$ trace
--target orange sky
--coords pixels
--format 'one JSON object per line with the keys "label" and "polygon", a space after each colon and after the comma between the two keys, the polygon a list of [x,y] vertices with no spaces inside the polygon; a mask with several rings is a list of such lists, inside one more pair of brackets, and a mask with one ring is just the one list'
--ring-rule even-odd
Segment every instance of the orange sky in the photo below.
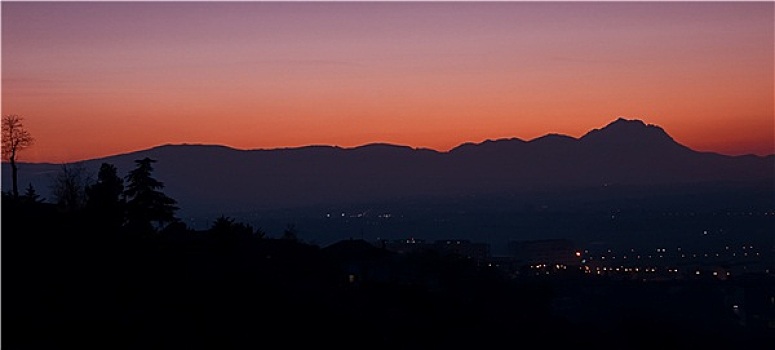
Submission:
{"label": "orange sky", "polygon": [[2,2],[2,113],[21,115],[37,143],[20,154],[19,161],[62,162],[101,157],[171,143],[221,144],[243,149],[289,147],[316,144],[353,146],[379,141],[445,151],[464,142],[511,137],[528,140],[552,132],[578,137],[591,129],[602,127],[620,116],[662,126],[677,141],[694,149],[732,154],[775,154],[774,3],[569,2],[333,3],[256,2],[130,3],[98,2]]}

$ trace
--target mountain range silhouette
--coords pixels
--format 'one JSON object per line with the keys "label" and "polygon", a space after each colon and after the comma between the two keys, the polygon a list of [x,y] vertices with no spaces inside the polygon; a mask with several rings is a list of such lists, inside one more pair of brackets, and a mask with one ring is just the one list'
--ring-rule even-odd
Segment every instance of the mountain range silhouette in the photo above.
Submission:
{"label": "mountain range silhouette", "polygon": [[[549,134],[529,141],[513,138],[463,144],[447,152],[380,143],[348,148],[333,146],[309,146],[294,148],[240,150],[218,145],[168,144],[140,151],[77,162],[94,175],[102,162],[114,164],[123,175],[134,167],[134,160],[149,157],[156,160],[154,176],[165,184],[165,192],[178,201],[184,215],[216,215],[226,213],[387,201],[411,200],[421,198],[464,198],[508,195],[517,197],[527,193],[551,193],[560,197],[575,191],[598,191],[615,188],[664,193],[679,189],[694,188],[706,192],[734,192],[740,189],[772,199],[775,182],[775,156],[728,156],[710,152],[695,151],[677,142],[660,127],[637,120],[619,118],[602,128],[592,130],[579,138],[556,134]],[[61,164],[39,163],[19,163],[19,188],[25,188],[30,182],[44,198],[51,199],[48,189]],[[2,187],[10,188],[8,164],[3,163]]]}

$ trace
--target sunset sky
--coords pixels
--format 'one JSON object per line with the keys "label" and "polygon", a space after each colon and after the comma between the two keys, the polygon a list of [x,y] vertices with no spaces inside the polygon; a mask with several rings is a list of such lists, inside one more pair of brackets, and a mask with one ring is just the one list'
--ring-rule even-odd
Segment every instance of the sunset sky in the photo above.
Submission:
{"label": "sunset sky", "polygon": [[351,147],[378,141],[445,151],[462,143],[510,137],[529,140],[551,132],[579,137],[620,117],[660,125],[679,142],[695,150],[734,154],[775,154],[775,43],[775,3],[771,2],[425,2],[133,2],[2,2],[2,114],[20,114],[37,143],[19,155],[19,161],[62,162],[102,157],[170,143],[220,144],[242,149],[289,147],[317,144]]}

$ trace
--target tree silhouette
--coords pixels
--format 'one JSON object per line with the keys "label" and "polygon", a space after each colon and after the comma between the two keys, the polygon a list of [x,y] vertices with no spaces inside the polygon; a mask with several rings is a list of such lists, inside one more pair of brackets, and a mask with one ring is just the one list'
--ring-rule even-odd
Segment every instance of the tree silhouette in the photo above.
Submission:
{"label": "tree silhouette", "polygon": [[234,219],[222,215],[222,216],[215,220],[212,225],[208,231],[212,234],[218,236],[227,235],[232,233],[234,223]]}
{"label": "tree silhouette", "polygon": [[33,183],[29,183],[28,187],[27,187],[23,196],[21,197],[22,201],[29,203],[38,203],[42,202],[42,201],[36,191],[32,184]]}
{"label": "tree silhouette", "polygon": [[249,238],[247,237],[263,238],[265,233],[261,229],[255,230],[250,224],[246,224],[241,222],[237,222],[232,218],[223,215],[216,219],[209,229],[209,233],[216,237],[240,237]]}
{"label": "tree silhouette", "polygon": [[96,182],[86,188],[87,201],[86,206],[96,219],[111,226],[119,226],[123,221],[124,214],[123,210],[125,205],[122,195],[124,188],[123,179],[118,176],[116,167],[108,163],[102,163],[98,173]]}
{"label": "tree silhouette", "polygon": [[22,122],[23,118],[17,115],[4,115],[2,118],[2,153],[3,159],[7,159],[10,163],[12,171],[12,191],[14,198],[18,198],[19,194],[17,184],[18,175],[18,170],[16,162],[17,154],[24,149],[32,145],[34,140],[31,135],[24,127]]}
{"label": "tree silhouette", "polygon": [[147,157],[136,161],[137,167],[128,173],[126,177],[127,186],[124,192],[126,199],[126,227],[141,232],[151,232],[156,231],[153,222],[160,228],[166,223],[174,222],[177,209],[177,201],[169,197],[161,191],[164,187],[164,183],[152,177],[153,168],[152,164],[157,161]]}
{"label": "tree silhouette", "polygon": [[52,194],[54,198],[54,202],[64,211],[75,211],[83,208],[86,202],[86,194],[85,190],[91,181],[90,177],[80,163],[74,164],[63,164],[60,170],[57,174],[52,185]]}
{"label": "tree silhouette", "polygon": [[265,238],[266,236],[266,232],[262,227],[258,227],[256,228],[255,228],[253,233],[254,237],[259,238]]}
{"label": "tree silhouette", "polygon": [[281,239],[294,241],[298,241],[298,231],[296,228],[295,224],[290,223],[286,225],[286,226],[281,237]]}

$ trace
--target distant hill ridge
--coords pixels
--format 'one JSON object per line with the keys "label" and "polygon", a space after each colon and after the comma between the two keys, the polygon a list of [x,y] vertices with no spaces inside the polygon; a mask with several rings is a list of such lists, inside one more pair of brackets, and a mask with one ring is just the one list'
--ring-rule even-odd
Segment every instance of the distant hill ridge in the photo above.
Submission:
{"label": "distant hill ridge", "polygon": [[[418,151],[443,154],[460,152],[473,147],[488,147],[495,145],[511,144],[512,148],[516,144],[550,144],[556,146],[561,143],[568,145],[580,143],[589,145],[594,144],[601,144],[605,146],[632,147],[650,147],[661,146],[677,150],[681,148],[685,151],[694,151],[689,148],[677,142],[660,126],[653,124],[648,124],[638,119],[628,119],[621,117],[601,128],[595,128],[578,138],[564,134],[550,133],[528,140],[524,140],[516,137],[495,139],[488,139],[479,143],[469,142],[464,143],[447,151],[438,151],[423,147],[414,147],[403,145],[379,142],[350,147],[327,145],[314,145],[291,147],[240,149],[224,145],[195,143],[170,143],[152,147],[148,149],[76,162],[74,163],[108,159],[134,154],[142,154],[150,151],[169,148],[181,148],[202,149],[207,148],[246,152],[283,152],[305,150],[381,150],[386,151],[391,150]],[[731,157],[763,157],[754,155],[728,156]],[[715,152],[699,152],[697,153],[716,154]],[[762,156],[768,158],[774,155]]]}
{"label": "distant hill ridge", "polygon": [[[149,157],[157,160],[154,175],[166,185],[165,192],[178,200],[181,208],[196,213],[258,210],[338,203],[366,202],[432,196],[460,196],[537,191],[559,191],[576,188],[596,188],[602,186],[679,186],[705,184],[755,185],[771,189],[775,176],[775,156],[729,156],[708,152],[697,152],[677,142],[660,127],[642,121],[619,118],[602,128],[592,130],[579,138],[556,134],[549,134],[527,141],[517,138],[490,140],[479,143],[465,143],[446,152],[380,143],[348,148],[333,146],[308,146],[291,148],[240,150],[224,146],[192,144],[165,145],[134,152],[78,162],[94,175],[102,162],[115,164],[123,175],[134,167],[134,160]],[[32,183],[44,197],[59,164],[19,163],[20,189]],[[9,171],[2,171],[3,188],[10,188]]]}
{"label": "distant hill ridge", "polygon": [[[642,138],[637,136],[648,135],[655,140],[660,139],[674,143],[678,143],[664,131],[664,129],[654,124],[648,124],[638,119],[627,119],[620,117],[602,128],[592,129],[580,138],[558,133],[551,133],[529,140],[523,140],[517,137],[496,139],[488,139],[479,143],[469,142],[464,143],[445,152],[423,147],[414,147],[403,145],[380,142],[351,147],[346,147],[326,145],[313,145],[293,147],[264,148],[252,149],[239,149],[224,145],[195,143],[163,144],[149,149],[183,146],[188,147],[210,147],[238,151],[283,151],[303,149],[335,149],[344,150],[367,149],[393,149],[418,150],[439,153],[451,153],[463,148],[487,144],[508,142],[525,143],[560,142],[569,142],[587,140],[594,140],[601,137],[609,137],[609,142],[629,143]],[[610,135],[619,135],[621,140],[615,141],[610,139]],[[149,150],[141,150],[130,153],[144,152]],[[109,158],[114,156],[96,158],[98,159]]]}

